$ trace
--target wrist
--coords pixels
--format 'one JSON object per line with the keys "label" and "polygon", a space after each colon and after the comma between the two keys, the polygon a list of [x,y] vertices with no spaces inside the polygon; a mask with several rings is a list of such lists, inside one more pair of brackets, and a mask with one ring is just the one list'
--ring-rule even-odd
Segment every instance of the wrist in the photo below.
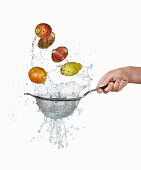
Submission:
{"label": "wrist", "polygon": [[134,83],[141,84],[141,67],[128,66],[124,68],[128,78],[128,82],[130,83]]}

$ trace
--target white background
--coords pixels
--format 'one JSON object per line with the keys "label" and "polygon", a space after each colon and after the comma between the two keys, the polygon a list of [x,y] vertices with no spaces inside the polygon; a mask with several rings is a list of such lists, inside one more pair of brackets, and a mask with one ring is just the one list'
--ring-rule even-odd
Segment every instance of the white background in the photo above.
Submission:
{"label": "white background", "polygon": [[1,44],[0,52],[1,63],[0,72],[0,84],[1,96],[0,105],[1,109],[0,116],[0,170],[29,170],[33,169],[38,170],[43,170],[47,169],[54,170],[58,169],[67,170],[75,170],[79,169],[88,170],[141,170],[141,109],[140,105],[141,85],[130,84],[122,91],[118,93],[100,94],[94,93],[81,101],[79,106],[84,109],[80,117],[79,125],[87,127],[79,131],[74,140],[69,142],[68,148],[59,150],[47,141],[39,140],[32,142],[30,140],[42,122],[43,117],[40,113],[36,113],[37,108],[30,103],[31,107],[25,109],[24,96],[24,83],[27,79],[27,75],[25,67],[26,63],[30,62],[30,55],[31,43],[34,36],[34,29],[37,24],[43,22],[49,23],[52,27],[57,36],[57,41],[68,44],[72,42],[82,42],[87,50],[92,54],[92,62],[94,66],[93,79],[93,87],[95,87],[101,76],[111,69],[128,65],[141,66],[141,4],[140,0],[96,0],[89,0],[79,1],[75,0],[67,1],[63,0],[57,1],[53,0],[27,1],[28,0],[20,1],[16,0],[10,1],[6,0],[0,3],[0,46]]}

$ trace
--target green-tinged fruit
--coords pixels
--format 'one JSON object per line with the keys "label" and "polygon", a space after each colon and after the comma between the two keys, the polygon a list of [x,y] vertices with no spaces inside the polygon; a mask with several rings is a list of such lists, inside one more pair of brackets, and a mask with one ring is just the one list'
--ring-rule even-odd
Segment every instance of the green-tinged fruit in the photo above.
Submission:
{"label": "green-tinged fruit", "polygon": [[69,63],[65,63],[61,68],[60,71],[62,75],[68,76],[72,76],[76,74],[81,70],[82,66],[80,63],[72,62],[67,62]]}
{"label": "green-tinged fruit", "polygon": [[50,35],[43,39],[40,39],[38,42],[38,47],[42,49],[45,49],[51,46],[53,43],[55,39],[55,33],[52,32]]}

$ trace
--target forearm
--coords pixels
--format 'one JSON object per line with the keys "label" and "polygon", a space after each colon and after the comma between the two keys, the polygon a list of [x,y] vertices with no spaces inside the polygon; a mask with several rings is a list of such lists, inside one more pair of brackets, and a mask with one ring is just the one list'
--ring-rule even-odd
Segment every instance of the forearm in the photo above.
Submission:
{"label": "forearm", "polygon": [[129,83],[134,83],[141,84],[141,67],[137,67],[130,66],[126,67],[125,66],[125,71],[126,71],[129,77]]}

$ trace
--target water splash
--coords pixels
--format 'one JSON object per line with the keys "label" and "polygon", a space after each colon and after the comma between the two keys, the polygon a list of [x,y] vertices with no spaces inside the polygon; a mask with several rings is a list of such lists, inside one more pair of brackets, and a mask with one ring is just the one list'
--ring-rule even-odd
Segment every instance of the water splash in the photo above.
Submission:
{"label": "water splash", "polygon": [[[47,81],[43,84],[35,84],[34,88],[34,92],[39,96],[48,97],[49,98],[55,97],[59,98],[66,97],[70,98],[73,97],[78,97],[81,92],[85,89],[90,89],[91,81],[92,79],[89,73],[92,70],[93,66],[92,64],[85,65],[85,61],[76,61],[76,58],[74,58],[70,55],[65,60],[60,63],[54,63],[51,58],[51,53],[53,52],[47,49],[43,49],[35,48],[35,46],[37,43],[37,37],[35,36],[32,43],[31,56],[31,66],[39,66],[43,68],[47,71]],[[77,128],[72,125],[68,128],[67,129],[66,124],[63,117],[72,115],[75,110],[79,111],[77,107],[78,103],[80,102],[71,104],[59,102],[50,102],[46,103],[45,101],[37,100],[37,106],[38,104],[40,110],[44,115],[44,120],[40,127],[37,133],[41,133],[45,126],[48,125],[48,129],[47,130],[49,133],[49,140],[52,144],[57,145],[58,148],[63,148],[68,146],[68,140],[67,142],[68,135],[72,135],[73,134],[69,131],[72,129],[79,131],[79,130],[78,126]],[[60,69],[61,67],[64,63],[69,61],[69,59],[72,61],[80,62],[83,66],[79,73],[73,76],[62,76],[60,73]],[[61,115],[64,110],[65,109],[71,113],[64,115],[66,116],[59,115],[60,113]],[[72,109],[73,110],[68,110],[70,104]],[[78,55],[78,52],[75,52],[75,55]]]}
{"label": "water splash", "polygon": [[61,148],[67,147],[68,146],[67,137],[67,131],[64,123],[62,119],[58,119],[56,120],[50,119],[49,125],[50,129],[50,134],[49,141],[54,144],[56,145],[56,144],[58,145],[58,149]]}
{"label": "water splash", "polygon": [[[44,116],[44,120],[39,129],[37,132],[38,136],[36,137],[37,136],[32,137],[32,142],[36,139],[43,139],[43,136],[48,136],[48,137],[49,142],[54,145],[57,146],[58,149],[65,148],[69,147],[68,146],[68,141],[74,139],[74,134],[75,134],[80,131],[80,127],[73,126],[75,125],[73,124],[68,124],[72,121],[68,118],[64,119],[52,119],[45,117]],[[46,132],[48,132],[48,135],[47,134]]]}
{"label": "water splash", "polygon": [[34,48],[36,40],[37,39],[36,36],[35,36],[32,43],[31,56],[32,57],[31,60],[31,66],[35,65],[34,64],[33,62],[36,57],[34,53]]}
{"label": "water splash", "polygon": [[[44,68],[47,72],[47,79],[44,85],[36,84],[35,87],[34,91],[39,95],[43,95],[49,97],[78,97],[79,93],[84,89],[88,88],[89,91],[92,79],[90,75],[89,75],[91,70],[92,72],[93,65],[91,64],[89,64],[85,66],[85,61],[83,61],[82,65],[83,65],[82,69],[79,72],[79,73],[73,76],[65,76],[61,75],[60,70],[61,66],[67,61],[66,59],[63,61],[59,63],[54,63],[51,58],[51,53],[53,52],[47,49],[43,49],[35,48],[35,46],[37,43],[37,37],[35,36],[32,43],[31,56],[31,66],[40,66]],[[74,61],[76,61],[76,58],[71,56],[66,57],[69,58]],[[81,62],[81,60],[77,62]]]}

